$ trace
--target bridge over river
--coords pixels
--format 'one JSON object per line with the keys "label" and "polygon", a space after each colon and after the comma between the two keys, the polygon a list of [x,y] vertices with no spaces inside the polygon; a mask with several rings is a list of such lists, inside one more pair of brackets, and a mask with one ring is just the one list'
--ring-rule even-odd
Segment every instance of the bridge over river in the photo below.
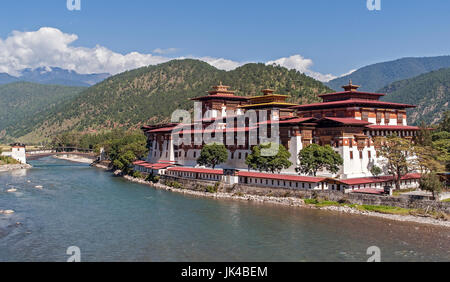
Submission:
{"label": "bridge over river", "polygon": [[50,156],[63,155],[68,155],[77,156],[85,158],[90,159],[93,161],[97,160],[98,156],[99,155],[95,154],[93,150],[89,149],[78,148],[66,147],[61,147],[59,148],[48,149],[36,150],[31,150],[26,152],[26,156],[28,160],[34,160]]}

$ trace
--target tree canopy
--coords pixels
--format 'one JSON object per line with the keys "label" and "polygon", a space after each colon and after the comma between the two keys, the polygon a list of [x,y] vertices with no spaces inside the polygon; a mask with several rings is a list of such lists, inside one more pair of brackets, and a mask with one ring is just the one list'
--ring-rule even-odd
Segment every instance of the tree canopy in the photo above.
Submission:
{"label": "tree canopy", "polygon": [[298,156],[300,163],[299,167],[296,169],[299,173],[316,176],[318,171],[324,169],[334,174],[338,172],[342,164],[343,166],[343,160],[339,153],[335,152],[330,145],[321,146],[317,144],[311,144],[305,148],[300,151]]}
{"label": "tree canopy", "polygon": [[261,172],[269,172],[273,173],[278,172],[278,173],[283,169],[289,168],[292,164],[288,159],[292,156],[287,149],[283,145],[275,143],[264,143],[259,145],[252,148],[252,153],[247,156],[246,163],[251,169],[257,170]]}
{"label": "tree canopy", "polygon": [[228,153],[226,147],[222,144],[216,143],[213,143],[203,146],[199,157],[196,162],[200,165],[203,165],[208,167],[212,167],[213,169],[218,165],[227,161],[228,157]]}
{"label": "tree canopy", "polygon": [[400,182],[402,177],[412,171],[416,168],[416,164],[412,160],[414,157],[413,143],[410,140],[394,135],[386,137],[380,137],[375,140],[377,150],[379,154],[383,159],[383,164],[390,175],[391,174],[393,176],[396,188],[396,189],[400,190]]}

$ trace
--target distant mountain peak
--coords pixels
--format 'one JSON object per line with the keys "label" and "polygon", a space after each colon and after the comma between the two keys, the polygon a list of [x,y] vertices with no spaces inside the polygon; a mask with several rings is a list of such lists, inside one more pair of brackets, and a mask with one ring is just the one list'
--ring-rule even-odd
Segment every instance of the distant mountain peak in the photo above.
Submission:
{"label": "distant mountain peak", "polygon": [[5,73],[0,73],[0,84],[5,84],[17,81],[33,82],[43,84],[52,84],[68,86],[78,86],[89,87],[102,81],[111,76],[109,73],[80,74],[73,70],[64,69],[59,67],[47,66],[41,66],[34,68],[27,68],[19,71],[19,76],[15,77]]}

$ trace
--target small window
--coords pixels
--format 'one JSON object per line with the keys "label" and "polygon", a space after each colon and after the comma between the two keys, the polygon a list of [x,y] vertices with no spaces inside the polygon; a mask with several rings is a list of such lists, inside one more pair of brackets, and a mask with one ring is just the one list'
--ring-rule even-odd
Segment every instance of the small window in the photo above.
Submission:
{"label": "small window", "polygon": [[363,152],[361,151],[359,151],[359,158],[362,159],[363,159]]}
{"label": "small window", "polygon": [[368,121],[369,117],[369,112],[367,111],[363,111],[362,114],[362,120],[364,121]]}
{"label": "small window", "polygon": [[350,159],[353,159],[353,151],[350,151]]}
{"label": "small window", "polygon": [[368,151],[368,158],[371,159],[371,151]]}

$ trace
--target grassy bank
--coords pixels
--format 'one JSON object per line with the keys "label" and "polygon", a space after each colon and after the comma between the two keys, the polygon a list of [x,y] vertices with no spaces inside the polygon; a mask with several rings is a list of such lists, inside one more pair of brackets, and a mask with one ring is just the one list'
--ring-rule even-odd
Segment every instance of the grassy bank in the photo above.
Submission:
{"label": "grassy bank", "polygon": [[18,164],[20,164],[20,162],[10,157],[6,156],[0,156],[0,165]]}
{"label": "grassy bank", "polygon": [[312,199],[304,199],[305,203],[309,205],[313,205],[316,207],[327,207],[331,206],[342,207],[347,207],[351,208],[356,209],[363,212],[373,212],[385,214],[396,215],[402,215],[404,216],[409,215],[425,217],[429,217],[433,218],[438,219],[450,220],[450,216],[442,212],[428,211],[423,210],[419,209],[413,209],[397,207],[389,206],[362,205],[342,203],[331,201]]}

